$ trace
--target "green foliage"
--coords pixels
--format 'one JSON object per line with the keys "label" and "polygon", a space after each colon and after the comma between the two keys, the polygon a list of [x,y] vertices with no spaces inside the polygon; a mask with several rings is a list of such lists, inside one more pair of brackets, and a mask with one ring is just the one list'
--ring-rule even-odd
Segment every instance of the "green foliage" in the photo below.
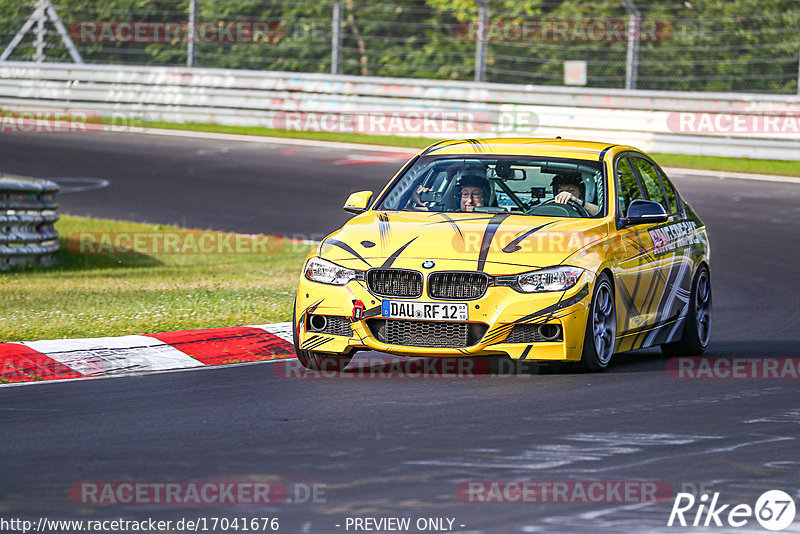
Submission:
{"label": "green foliage", "polygon": [[[793,94],[797,91],[800,15],[800,4],[795,0],[656,0],[649,2],[635,0],[644,23],[658,24],[658,39],[644,39],[639,46],[638,89],[763,92]],[[463,80],[474,79],[476,41],[467,37],[465,29],[476,23],[479,9],[476,0],[342,0],[342,74]],[[198,43],[195,50],[196,66],[206,67],[330,73],[333,0],[198,0],[198,21],[268,21],[279,28],[268,42],[224,44]],[[552,31],[546,38],[492,39],[487,43],[487,81],[504,83],[562,85],[564,60],[587,60],[589,87],[624,88],[627,45],[624,38],[581,38],[580,33],[554,39]],[[591,23],[627,23],[629,15],[619,0],[488,0],[490,28],[503,29],[510,24],[567,25],[580,28]],[[129,21],[176,22],[188,20],[189,0],[52,0],[66,25],[87,21]],[[137,43],[123,42],[99,43],[80,40],[77,45],[86,62],[185,66],[188,46],[182,38],[172,42]],[[5,46],[34,10],[34,0],[6,0],[0,3],[0,45]],[[69,57],[54,28],[48,24],[47,61],[69,61]],[[10,59],[29,60],[34,52],[34,31],[29,33]]]}

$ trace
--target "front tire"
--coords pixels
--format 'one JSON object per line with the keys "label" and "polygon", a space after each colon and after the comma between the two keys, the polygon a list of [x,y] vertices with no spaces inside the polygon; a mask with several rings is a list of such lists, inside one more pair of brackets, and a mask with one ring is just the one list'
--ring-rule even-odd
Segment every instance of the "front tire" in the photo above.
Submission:
{"label": "front tire", "polygon": [[710,339],[710,333],[712,313],[712,304],[710,278],[710,272],[704,264],[699,269],[693,280],[688,312],[681,340],[661,345],[662,353],[666,356],[697,356],[702,355],[706,348]]}
{"label": "front tire", "polygon": [[293,319],[292,323],[293,341],[296,355],[299,362],[307,369],[316,371],[335,372],[342,372],[352,359],[352,355],[336,355],[323,353],[312,351],[301,350],[298,333],[298,327],[296,319],[296,310],[293,308]]}
{"label": "front tire", "polygon": [[605,273],[601,273],[597,278],[587,319],[587,324],[580,367],[585,371],[592,372],[602,371],[608,366],[614,351],[617,330],[614,291],[609,276]]}

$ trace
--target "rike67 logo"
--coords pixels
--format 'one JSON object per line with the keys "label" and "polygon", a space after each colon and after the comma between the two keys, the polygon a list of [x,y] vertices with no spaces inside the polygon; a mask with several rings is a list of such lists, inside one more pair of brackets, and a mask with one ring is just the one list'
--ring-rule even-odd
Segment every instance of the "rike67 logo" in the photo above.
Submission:
{"label": "rike67 logo", "polygon": [[715,492],[709,500],[709,494],[703,494],[698,498],[689,493],[678,493],[675,498],[667,526],[696,527],[729,527],[738,528],[746,526],[754,517],[763,528],[773,531],[783,530],[793,522],[796,510],[793,498],[788,494],[779,490],[770,490],[762,494],[757,500],[753,508],[748,504],[718,504],[720,492]]}

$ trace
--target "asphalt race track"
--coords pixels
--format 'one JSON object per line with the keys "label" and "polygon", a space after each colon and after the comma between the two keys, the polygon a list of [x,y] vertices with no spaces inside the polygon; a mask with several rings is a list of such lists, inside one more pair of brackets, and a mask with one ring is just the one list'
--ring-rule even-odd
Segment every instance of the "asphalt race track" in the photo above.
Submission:
{"label": "asphalt race track", "polygon": [[[591,375],[544,371],[511,375],[487,375],[464,379],[289,379],[291,361],[119,378],[0,387],[0,515],[30,518],[118,518],[279,517],[281,533],[344,533],[347,518],[452,518],[454,531],[478,533],[698,531],[691,528],[666,527],[673,499],[655,503],[482,503],[459,499],[459,484],[471,481],[652,481],[669,484],[675,492],[697,488],[720,493],[719,503],[753,505],[763,492],[778,488],[800,497],[800,384],[798,380],[675,379],[666,372],[667,359],[653,350],[616,356],[606,373]],[[401,163],[341,164],[376,155],[335,149],[124,134],[44,135],[0,135],[0,171],[47,178],[90,178],[109,181],[105,188],[60,193],[61,212],[247,232],[269,232],[318,238],[348,219],[340,208],[349,191],[380,188]],[[690,176],[673,176],[685,198],[694,205],[711,230],[714,303],[713,337],[708,355],[753,358],[799,356],[800,185]],[[90,506],[70,500],[68,488],[85,481],[187,482],[224,479],[276,481],[288,489],[290,502],[263,507],[242,505]],[[303,490],[314,484],[325,491],[313,500]],[[764,531],[752,517],[743,532]],[[783,532],[800,532],[798,521]]]}

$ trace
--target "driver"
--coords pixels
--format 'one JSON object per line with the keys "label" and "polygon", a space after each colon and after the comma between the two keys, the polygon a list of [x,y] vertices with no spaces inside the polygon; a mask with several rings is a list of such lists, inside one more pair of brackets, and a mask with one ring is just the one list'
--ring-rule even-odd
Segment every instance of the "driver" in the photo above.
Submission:
{"label": "driver", "polygon": [[553,187],[554,197],[554,202],[560,204],[566,204],[569,202],[573,202],[581,206],[587,211],[590,216],[595,216],[600,212],[599,208],[596,204],[589,203],[584,200],[585,194],[585,186],[579,175],[575,174],[556,174],[551,183]]}
{"label": "driver", "polygon": [[[456,199],[459,203],[460,210],[464,212],[473,212],[475,207],[480,207],[485,206],[490,197],[491,192],[489,181],[479,174],[467,174],[460,177],[457,182],[455,192]],[[427,208],[420,198],[420,195],[425,192],[431,191],[431,189],[419,185],[412,196],[411,202],[415,210],[427,210]]]}

